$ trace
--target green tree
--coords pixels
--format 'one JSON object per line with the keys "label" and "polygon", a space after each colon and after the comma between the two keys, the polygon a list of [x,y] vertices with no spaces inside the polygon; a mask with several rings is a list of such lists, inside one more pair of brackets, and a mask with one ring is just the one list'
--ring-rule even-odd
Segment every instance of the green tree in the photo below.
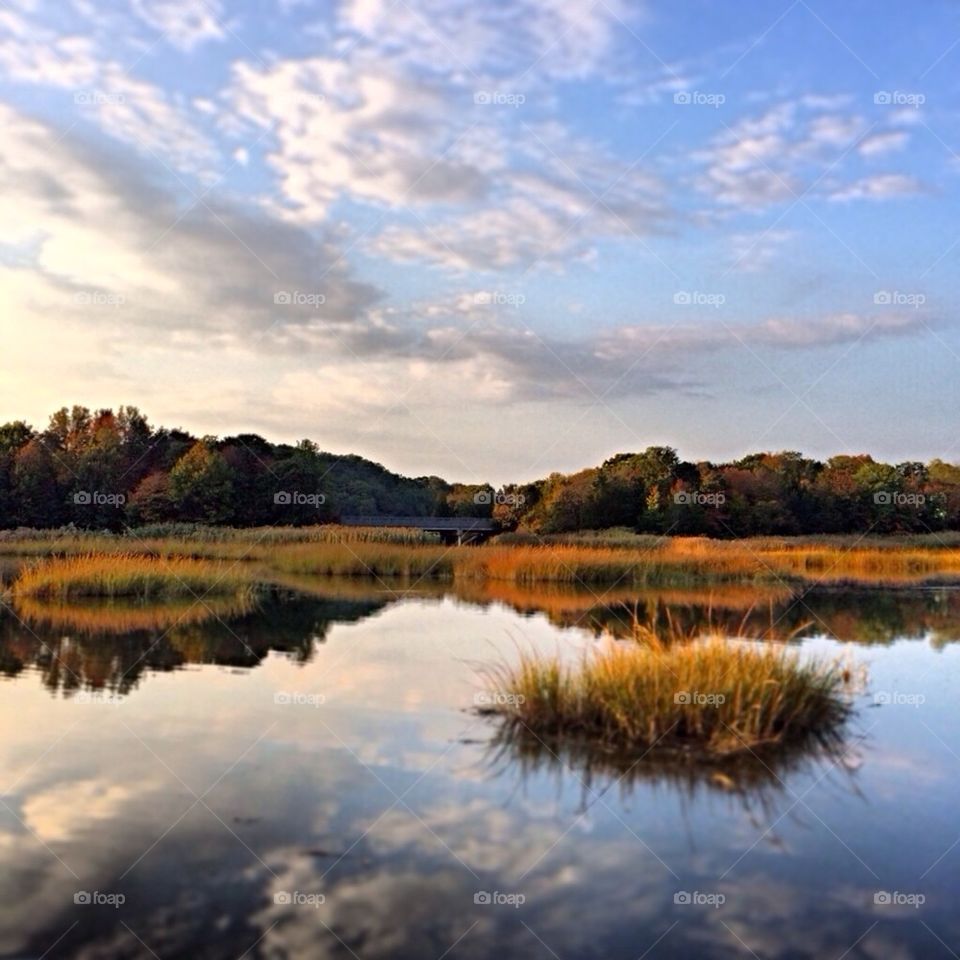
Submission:
{"label": "green tree", "polygon": [[21,448],[15,456],[12,471],[12,491],[15,504],[13,515],[14,522],[18,525],[41,528],[61,525],[65,519],[65,508],[62,487],[59,482],[54,460],[41,438],[34,438]]}
{"label": "green tree", "polygon": [[170,472],[169,483],[169,493],[177,518],[187,521],[220,524],[227,522],[233,511],[233,482],[231,469],[211,438],[206,438],[197,442],[179,459]]}

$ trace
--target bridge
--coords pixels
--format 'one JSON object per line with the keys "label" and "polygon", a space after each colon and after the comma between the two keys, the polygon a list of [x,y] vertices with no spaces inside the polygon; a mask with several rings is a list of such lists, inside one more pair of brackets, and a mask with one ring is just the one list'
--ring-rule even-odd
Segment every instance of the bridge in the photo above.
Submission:
{"label": "bridge", "polygon": [[349,526],[378,527],[389,527],[415,529],[439,534],[445,543],[455,543],[459,545],[482,542],[502,528],[495,520],[484,518],[454,517],[424,517],[381,515],[353,515],[340,517],[340,523]]}

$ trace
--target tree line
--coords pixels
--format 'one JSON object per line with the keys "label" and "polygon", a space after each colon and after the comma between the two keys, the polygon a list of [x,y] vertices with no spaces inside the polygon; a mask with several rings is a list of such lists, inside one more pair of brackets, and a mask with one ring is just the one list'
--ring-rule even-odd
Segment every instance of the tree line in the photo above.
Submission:
{"label": "tree line", "polygon": [[597,467],[567,475],[556,473],[544,480],[517,488],[515,498],[523,506],[502,508],[522,527],[545,534],[625,526],[638,532],[733,537],[771,535],[875,533],[919,533],[960,529],[960,467],[935,459],[926,464],[914,461],[891,464],[880,462],[865,454],[833,456],[823,463],[796,452],[756,453],[729,463],[684,462],[671,447],[651,447],[642,453],[617,455]]}
{"label": "tree line", "polygon": [[597,467],[495,490],[491,485],[452,483],[435,476],[406,478],[360,456],[340,456],[322,451],[309,439],[293,445],[272,443],[254,433],[221,438],[197,437],[181,429],[153,428],[135,406],[95,411],[76,406],[56,411],[42,431],[17,420],[0,426],[0,528],[53,528],[71,524],[84,528],[113,530],[169,522],[240,526],[293,525],[333,522],[348,514],[495,517],[507,528],[550,534],[623,527],[640,532],[732,536],[876,532],[923,532],[960,529],[960,466],[940,461],[884,464],[865,454],[835,456],[822,463],[795,452],[757,453],[729,463],[686,462],[670,447],[651,447],[641,453],[619,454]]}

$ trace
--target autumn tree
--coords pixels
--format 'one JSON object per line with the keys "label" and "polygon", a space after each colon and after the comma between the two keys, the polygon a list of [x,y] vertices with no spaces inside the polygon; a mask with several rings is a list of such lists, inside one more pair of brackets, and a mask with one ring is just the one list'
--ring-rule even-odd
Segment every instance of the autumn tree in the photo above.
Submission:
{"label": "autumn tree", "polygon": [[186,521],[216,524],[226,522],[234,511],[232,470],[210,437],[196,442],[175,464],[169,474],[169,496],[177,517]]}

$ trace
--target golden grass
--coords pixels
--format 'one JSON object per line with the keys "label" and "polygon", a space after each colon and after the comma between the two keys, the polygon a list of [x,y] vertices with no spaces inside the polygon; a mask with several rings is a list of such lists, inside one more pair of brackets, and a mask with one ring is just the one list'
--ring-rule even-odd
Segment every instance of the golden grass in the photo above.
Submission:
{"label": "golden grass", "polygon": [[137,597],[142,599],[197,598],[208,596],[243,595],[251,593],[255,585],[247,568],[234,564],[186,558],[159,558],[136,555],[113,554],[66,557],[42,561],[26,567],[13,583],[11,591],[15,599],[29,598],[67,600],[78,597]]}
{"label": "golden grass", "polygon": [[519,583],[543,581],[645,585],[678,585],[705,581],[896,585],[960,579],[960,548],[869,543],[864,545],[853,539],[849,544],[821,544],[775,540],[716,541],[703,538],[676,538],[644,550],[612,549],[573,546],[513,547],[491,546],[472,551],[457,567],[457,573],[512,580]]}
{"label": "golden grass", "polygon": [[960,550],[953,537],[941,546],[936,538],[924,542],[850,538],[764,538],[724,541],[693,537],[652,538],[642,547],[603,545],[597,539],[588,543],[505,544],[494,541],[483,546],[453,547],[424,542],[420,532],[380,528],[326,527],[201,531],[178,537],[144,537],[136,532],[122,536],[48,532],[48,536],[6,536],[0,540],[0,552],[25,556],[71,557],[98,554],[124,558],[135,556],[159,558],[255,562],[280,574],[311,575],[499,582],[521,586],[539,584],[615,585],[625,587],[672,587],[738,583],[902,585],[960,580]]}
{"label": "golden grass", "polygon": [[849,673],[838,666],[801,658],[792,650],[713,636],[691,642],[662,643],[649,635],[644,643],[611,644],[573,666],[556,657],[521,656],[518,666],[495,668],[491,675],[494,685],[488,710],[500,716],[509,730],[551,742],[578,741],[628,753],[667,752],[696,759],[719,759],[807,742],[827,742],[843,725],[850,712]]}
{"label": "golden grass", "polygon": [[132,529],[122,534],[77,531],[73,529],[0,531],[0,554],[34,555],[39,556],[85,554],[96,552],[219,557],[248,555],[252,550],[259,553],[275,547],[308,543],[322,544],[376,543],[418,545],[437,545],[438,536],[411,528],[359,527],[330,524],[299,527],[267,527],[245,528],[216,527],[188,524],[158,524]]}
{"label": "golden grass", "polygon": [[226,620],[247,614],[255,607],[254,598],[247,593],[232,597],[212,596],[199,603],[193,599],[176,599],[163,602],[141,603],[124,597],[117,600],[105,600],[98,598],[68,602],[39,600],[30,596],[19,597],[15,602],[15,609],[19,618],[32,625],[91,635],[113,634],[117,635],[140,631],[157,632],[218,619]]}

